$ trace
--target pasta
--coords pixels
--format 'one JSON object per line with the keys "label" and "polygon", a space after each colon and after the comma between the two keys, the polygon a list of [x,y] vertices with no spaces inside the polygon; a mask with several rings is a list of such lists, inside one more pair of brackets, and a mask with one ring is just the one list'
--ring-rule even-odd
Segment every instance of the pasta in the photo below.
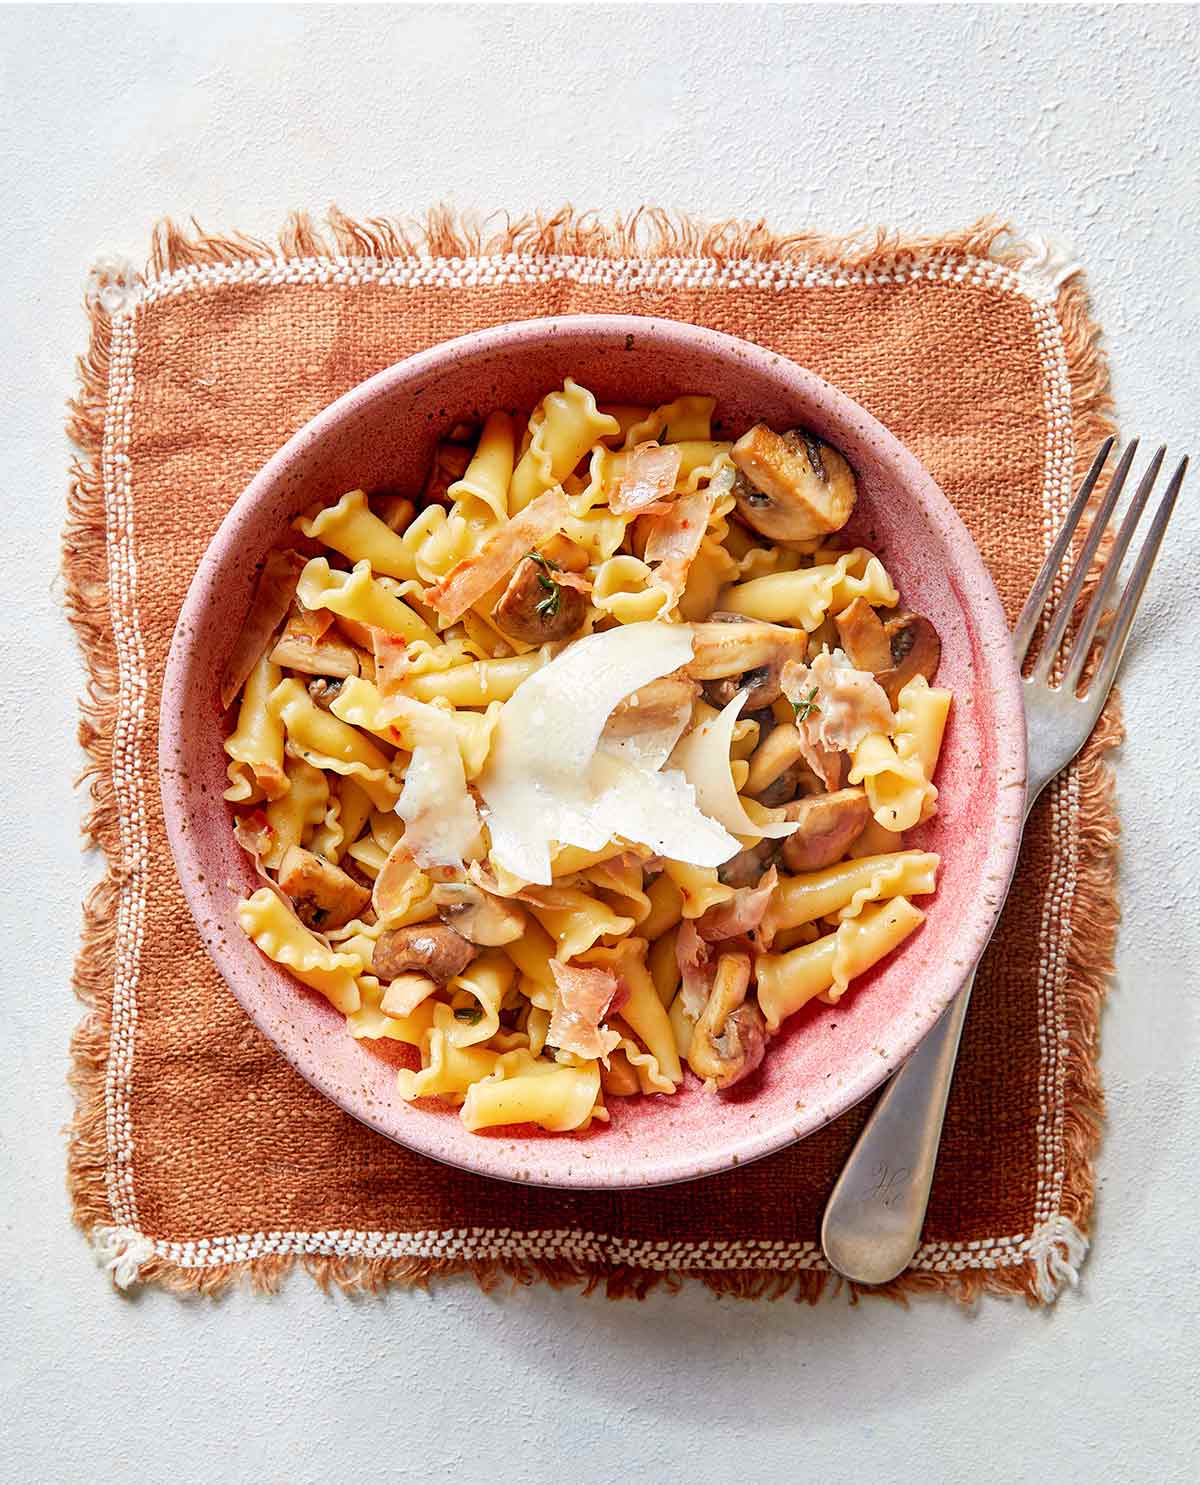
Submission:
{"label": "pasta", "polygon": [[428,480],[407,496],[352,490],[293,522],[325,555],[271,552],[222,679],[221,702],[235,707],[224,744],[234,831],[266,883],[237,905],[238,923],[261,952],[328,1000],[355,1041],[406,1047],[396,1094],[453,1108],[468,1131],[532,1127],[557,1135],[596,1132],[611,1120],[605,1100],[679,1096],[691,1076],[717,1092],[752,1076],[785,1020],[816,999],[832,1002],[919,929],[941,862],[905,837],[937,812],[937,770],[953,698],[935,682],[941,643],[929,620],[906,611],[883,561],[867,548],[833,545],[855,502],[854,473],[835,450],[802,432],[777,434],[760,423],[734,443],[714,435],[715,399],[690,393],[657,405],[604,404],[571,378],[544,395],[523,428],[501,408],[439,442]]}

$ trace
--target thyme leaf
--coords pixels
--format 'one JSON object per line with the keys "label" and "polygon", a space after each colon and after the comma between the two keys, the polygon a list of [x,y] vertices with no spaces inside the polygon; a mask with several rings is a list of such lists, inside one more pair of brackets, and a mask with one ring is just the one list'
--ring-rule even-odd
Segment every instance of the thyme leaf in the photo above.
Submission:
{"label": "thyme leaf", "polygon": [[535,606],[535,612],[542,618],[548,620],[556,616],[559,612],[561,604],[561,589],[550,573],[562,571],[561,565],[544,555],[531,550],[527,555],[541,570],[537,574],[538,583],[544,594]]}
{"label": "thyme leaf", "polygon": [[809,693],[798,702],[791,701],[794,713],[794,719],[797,723],[806,721],[811,712],[815,709],[815,703],[818,692],[818,686],[813,686]]}
{"label": "thyme leaf", "polygon": [[456,1020],[472,1025],[478,1024],[482,1018],[482,1010],[476,1006],[454,1008],[453,1015]]}

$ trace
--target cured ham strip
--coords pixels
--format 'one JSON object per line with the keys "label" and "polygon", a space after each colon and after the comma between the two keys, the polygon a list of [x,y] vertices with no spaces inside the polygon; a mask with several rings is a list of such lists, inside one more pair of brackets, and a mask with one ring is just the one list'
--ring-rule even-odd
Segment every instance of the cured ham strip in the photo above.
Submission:
{"label": "cured ham strip", "polygon": [[842,651],[820,653],[809,666],[792,660],[786,663],[781,673],[782,689],[789,700],[806,714],[797,718],[797,727],[816,745],[826,748],[851,751],[869,734],[875,732],[890,733],[896,723],[886,693],[871,673],[855,669]]}
{"label": "cured ham strip", "polygon": [[681,975],[681,997],[683,1010],[690,1021],[695,1022],[704,1011],[711,991],[715,972],[715,963],[710,963],[708,946],[699,934],[694,920],[685,918],[681,922],[676,941],[676,956]]}
{"label": "cured ham strip", "polygon": [[402,683],[410,668],[408,656],[408,642],[404,637],[391,634],[379,628],[371,628],[370,632],[376,670],[375,683],[381,697],[386,700],[395,698],[402,693]]}
{"label": "cured ham strip", "polygon": [[566,498],[560,487],[542,494],[496,531],[477,553],[460,561],[443,579],[424,591],[424,600],[435,608],[445,623],[453,623],[477,603],[508,574],[527,553],[548,537],[560,531],[569,515]]}
{"label": "cured ham strip", "polygon": [[653,582],[669,594],[668,612],[683,593],[691,565],[698,553],[714,507],[731,489],[734,477],[732,469],[721,471],[704,489],[676,498],[666,513],[651,518],[644,553],[644,561],[654,568]]}
{"label": "cured ham strip", "polygon": [[616,977],[609,971],[597,968],[579,968],[552,958],[549,962],[556,986],[555,1000],[547,1033],[548,1044],[583,1058],[607,1058],[620,1042],[620,1033],[600,1024],[616,996],[618,985]]}
{"label": "cured ham strip", "polygon": [[767,911],[773,893],[778,882],[777,870],[773,865],[763,876],[757,886],[737,889],[732,899],[709,908],[696,922],[696,931],[704,942],[717,942],[749,933],[759,928]]}
{"label": "cured ham strip", "polygon": [[220,694],[222,709],[230,706],[287,614],[307,559],[294,549],[277,549],[268,553],[261,571],[250,608],[221,679]]}
{"label": "cured ham strip", "polygon": [[610,508],[616,514],[638,513],[653,505],[666,501],[673,491],[678,477],[681,461],[681,450],[676,446],[661,446],[656,443],[643,443],[636,446],[629,455],[617,488],[609,502]]}
{"label": "cured ham strip", "polygon": [[819,654],[810,665],[794,661],[786,662],[781,673],[782,690],[797,710],[796,726],[800,739],[803,758],[831,791],[841,787],[841,752],[851,752],[869,733],[890,733],[896,723],[886,694],[872,674],[854,668],[841,650]]}

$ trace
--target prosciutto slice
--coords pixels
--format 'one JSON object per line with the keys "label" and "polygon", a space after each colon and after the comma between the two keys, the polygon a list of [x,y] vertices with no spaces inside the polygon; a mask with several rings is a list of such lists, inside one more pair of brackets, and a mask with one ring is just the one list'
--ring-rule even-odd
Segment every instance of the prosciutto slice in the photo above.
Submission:
{"label": "prosciutto slice", "polygon": [[701,939],[709,943],[716,942],[752,932],[761,925],[778,881],[777,870],[773,865],[763,876],[757,886],[737,889],[730,900],[710,907],[696,922],[696,929]]}
{"label": "prosciutto slice", "polygon": [[453,623],[483,598],[528,552],[550,536],[559,532],[569,515],[566,498],[560,487],[542,494],[497,530],[477,553],[461,561],[440,581],[424,591],[424,600],[435,608],[446,624]]}
{"label": "prosciutto slice", "polygon": [[610,509],[617,514],[639,513],[654,505],[662,505],[672,493],[678,477],[681,461],[681,450],[676,446],[664,446],[651,442],[637,445],[629,454],[624,472],[616,490],[610,500]]}
{"label": "prosciutto slice", "polygon": [[611,972],[597,968],[581,968],[552,959],[548,962],[556,984],[555,999],[546,1038],[551,1045],[584,1058],[607,1058],[621,1040],[619,1033],[601,1024],[617,993],[618,981]]}

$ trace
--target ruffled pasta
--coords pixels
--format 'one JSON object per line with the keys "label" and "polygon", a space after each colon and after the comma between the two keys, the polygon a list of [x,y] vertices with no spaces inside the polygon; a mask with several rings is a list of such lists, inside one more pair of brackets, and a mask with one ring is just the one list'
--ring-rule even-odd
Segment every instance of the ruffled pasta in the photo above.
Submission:
{"label": "ruffled pasta", "polygon": [[521,511],[538,495],[560,484],[599,439],[619,432],[618,421],[598,410],[594,396],[568,377],[561,391],[548,394],[532,415],[529,425],[530,443],[514,472],[509,492],[509,510],[514,514]]}
{"label": "ruffled pasta", "polygon": [[357,955],[336,952],[301,924],[277,893],[269,887],[263,887],[239,904],[237,910],[239,924],[258,949],[273,961],[284,966],[301,982],[320,992],[338,1010],[346,1014],[357,1011],[362,1003],[355,977],[364,969]]}
{"label": "ruffled pasta", "polygon": [[[363,1051],[386,1040],[411,1048],[396,1095],[455,1108],[468,1131],[532,1128],[571,1137],[610,1120],[605,1099],[675,1096],[692,1062],[708,1089],[724,1088],[695,1032],[721,1041],[713,993],[741,995],[751,965],[743,1021],[761,1039],[814,997],[833,1001],[920,926],[915,900],[935,892],[939,857],[904,848],[904,832],[937,810],[934,777],[952,698],[918,675],[898,692],[882,690],[880,618],[901,599],[882,561],[863,546],[844,551],[820,520],[822,497],[790,491],[783,473],[800,446],[759,427],[752,440],[724,441],[712,396],[687,394],[657,406],[605,404],[569,377],[525,416],[497,408],[440,436],[427,477],[405,493],[350,491],[294,521],[325,554],[275,553],[223,674],[222,703],[238,704],[225,749],[236,836],[266,884],[237,907],[239,922],[260,951],[332,1001]],[[805,503],[804,540],[770,540],[780,509],[756,518],[755,485],[769,500]],[[829,866],[789,873],[786,861],[821,860],[822,833],[860,825],[869,820]],[[841,481],[835,500],[845,510],[845,474],[811,452],[802,477]],[[306,921],[341,924],[321,933],[302,924],[279,883],[288,884]],[[727,644],[716,619],[753,621]],[[841,798],[811,805],[805,796],[821,788]]]}
{"label": "ruffled pasta", "polygon": [[865,908],[857,917],[843,921],[834,932],[781,955],[760,955],[757,962],[757,998],[769,1031],[776,1031],[784,1019],[821,994],[837,1002],[855,976],[862,974],[903,942],[923,921],[925,915],[902,896]]}
{"label": "ruffled pasta", "polygon": [[497,410],[490,414],[484,426],[477,448],[462,478],[449,486],[447,494],[454,503],[454,511],[472,526],[486,527],[503,522],[508,517],[508,491],[514,468],[514,438],[512,420],[506,412]]}
{"label": "ruffled pasta", "polygon": [[389,809],[395,805],[400,793],[400,782],[391,771],[389,758],[357,730],[332,714],[317,707],[302,685],[295,678],[280,682],[271,694],[268,705],[269,713],[281,722],[292,750],[315,767],[355,778],[376,808]]}
{"label": "ruffled pasta", "polygon": [[886,829],[901,832],[910,829],[931,813],[937,798],[937,790],[926,778],[920,759],[915,750],[903,759],[889,738],[881,733],[870,733],[854,748],[852,768],[847,776],[850,785],[863,784],[876,822]]}
{"label": "ruffled pasta", "polygon": [[899,594],[879,559],[862,547],[839,556],[835,562],[792,571],[778,571],[733,586],[721,597],[722,608],[761,621],[798,625],[811,633],[819,627],[827,615],[840,612],[858,597],[864,597],[870,604],[893,607],[899,602]]}
{"label": "ruffled pasta", "polygon": [[287,792],[289,783],[284,767],[284,727],[280,717],[269,707],[269,699],[281,680],[282,671],[264,654],[255,665],[244,687],[235,730],[225,741],[224,749],[232,761],[228,768],[230,784],[224,797],[233,802],[248,802],[257,791],[268,799],[277,799]]}

